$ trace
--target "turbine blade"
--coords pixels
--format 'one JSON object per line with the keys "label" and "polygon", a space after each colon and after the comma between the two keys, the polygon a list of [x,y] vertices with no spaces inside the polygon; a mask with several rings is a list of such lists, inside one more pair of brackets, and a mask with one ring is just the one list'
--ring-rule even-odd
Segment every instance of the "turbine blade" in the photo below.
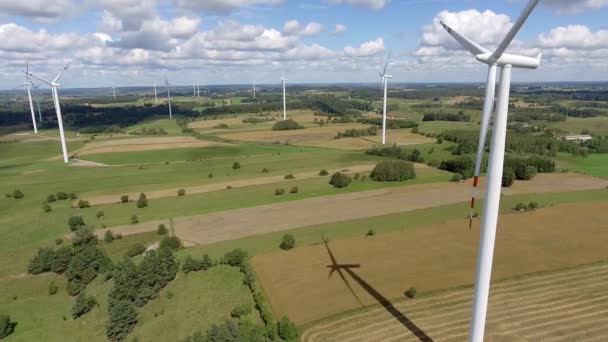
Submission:
{"label": "turbine blade", "polygon": [[540,0],[530,0],[527,5],[522,12],[520,16],[516,22],[507,34],[496,50],[492,55],[492,60],[498,60],[502,55],[510,44],[525,22],[533,10],[536,6]]}
{"label": "turbine blade", "polygon": [[475,165],[471,203],[469,217],[469,228],[471,228],[474,213],[475,201],[477,197],[479,176],[483,159],[488,129],[494,106],[495,91],[496,83],[497,65],[489,65],[484,102],[478,146]]}
{"label": "turbine blade", "polygon": [[56,77],[51,83],[55,83],[59,80],[62,75],[69,67],[71,63],[68,63],[60,72]]}
{"label": "turbine blade", "polygon": [[490,51],[484,47],[461,34],[456,31],[450,27],[442,21],[439,22],[449,34],[456,40],[467,50],[474,55],[485,53],[489,53]]}
{"label": "turbine blade", "polygon": [[387,56],[386,61],[384,66],[383,71],[381,75],[384,76],[386,73],[387,68],[389,61],[391,53],[390,55],[390,52]]}
{"label": "turbine blade", "polygon": [[29,73],[29,76],[39,80],[40,81],[49,85],[51,85],[51,82],[49,82],[41,78],[36,76],[36,75]]}

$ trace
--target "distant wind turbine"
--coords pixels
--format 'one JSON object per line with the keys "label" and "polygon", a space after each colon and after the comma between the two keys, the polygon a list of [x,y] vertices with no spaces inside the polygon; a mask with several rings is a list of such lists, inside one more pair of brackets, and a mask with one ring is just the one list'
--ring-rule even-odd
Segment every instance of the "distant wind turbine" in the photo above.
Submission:
{"label": "distant wind turbine", "polygon": [[69,161],[64,132],[62,118],[61,110],[58,95],[58,87],[61,85],[58,82],[62,75],[68,68],[70,64],[68,63],[51,82],[45,80],[30,73],[26,72],[29,76],[33,77],[47,84],[51,87],[54,105],[56,112],[58,123],[60,135],[61,144],[64,162],[67,163]]}
{"label": "distant wind turbine", "polygon": [[256,96],[256,85],[254,80],[253,82],[253,97],[255,100]]}
{"label": "distant wind turbine", "polygon": [[170,89],[170,85],[168,81],[167,75],[165,73],[165,85],[167,89],[168,102],[169,114],[170,119],[172,119],[172,115],[171,98]]}
{"label": "distant wind turbine", "polygon": [[115,102],[116,99],[116,95],[115,88],[116,87],[112,86],[113,98]]}
{"label": "distant wind turbine", "polygon": [[386,144],[386,136],[387,104],[387,96],[388,80],[393,77],[386,73],[389,62],[390,54],[387,57],[383,70],[380,74],[382,79],[383,87],[383,97],[384,95],[383,104],[383,108],[382,129],[382,145]]}
{"label": "distant wind turbine", "polygon": [[473,316],[470,331],[469,342],[482,342],[484,336],[489,292],[501,192],[501,184],[504,162],[507,123],[512,67],[518,68],[535,69],[539,67],[542,56],[542,51],[536,58],[504,53],[540,0],[530,0],[518,19],[494,52],[465,37],[442,22],[442,26],[466,49],[474,55],[477,60],[489,66],[486,87],[480,134],[473,185],[473,191],[470,216],[472,217],[477,189],[478,178],[485,147],[485,142],[494,103],[496,77],[497,67],[501,69],[499,92],[498,99],[495,110],[495,116],[490,153],[485,206],[483,211],[473,308]]}
{"label": "distant wind turbine", "polygon": [[[37,96],[34,92],[34,99],[36,102],[38,112],[39,122],[42,122],[42,119],[40,105],[39,96]],[[29,82],[31,83],[33,89],[31,90],[38,90],[41,84],[35,85],[29,78]]]}
{"label": "distant wind turbine", "polygon": [[29,63],[27,63],[26,66],[26,81],[24,84],[25,87],[27,92],[29,104],[34,132],[36,134],[38,133],[34,110],[33,105],[31,91],[31,87],[32,85],[29,76]]}
{"label": "distant wind turbine", "polygon": [[283,92],[283,120],[284,120],[288,119],[286,117],[286,82],[287,78],[285,78],[283,73],[282,72],[281,77]]}
{"label": "distant wind turbine", "polygon": [[200,97],[200,84],[198,83],[196,84],[197,92],[197,97]]}
{"label": "distant wind turbine", "polygon": [[154,91],[155,105],[158,104],[157,94],[156,81],[154,81]]}

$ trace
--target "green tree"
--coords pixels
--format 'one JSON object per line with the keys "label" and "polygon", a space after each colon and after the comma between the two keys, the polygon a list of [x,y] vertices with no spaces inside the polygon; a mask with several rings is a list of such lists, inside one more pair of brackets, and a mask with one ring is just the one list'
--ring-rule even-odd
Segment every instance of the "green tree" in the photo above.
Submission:
{"label": "green tree", "polygon": [[295,238],[290,234],[285,234],[282,239],[282,241],[280,245],[280,248],[284,250],[289,250],[295,247],[295,242],[296,244]]}
{"label": "green tree", "polygon": [[106,230],[106,231],[104,235],[104,240],[106,243],[110,243],[114,241],[115,237],[111,230]]}
{"label": "green tree", "polygon": [[87,297],[81,292],[76,298],[75,302],[72,308],[72,318],[75,319],[87,313],[97,305],[97,302],[93,296]]}
{"label": "green tree", "polygon": [[502,187],[508,187],[512,186],[515,180],[515,174],[512,168],[508,167],[503,168],[502,183]]}
{"label": "green tree", "polygon": [[252,312],[252,308],[250,305],[246,304],[238,304],[232,309],[231,313],[231,317],[236,318],[238,318],[237,319],[250,314]]}
{"label": "green tree", "polygon": [[169,237],[164,237],[160,242],[160,249],[164,249],[166,248],[170,250],[175,251],[179,250],[182,246],[182,244],[179,238],[175,236],[167,236]]}
{"label": "green tree", "polygon": [[288,341],[296,341],[299,336],[299,332],[295,324],[289,320],[285,315],[277,324],[277,333],[283,340]]}
{"label": "green tree", "polygon": [[17,189],[16,188],[13,192],[13,198],[17,199],[21,199],[24,198],[24,194],[21,190]]}
{"label": "green tree", "polygon": [[137,215],[132,215],[131,218],[131,224],[137,224],[139,222],[138,217]]}
{"label": "green tree", "polygon": [[56,201],[56,197],[55,194],[50,194],[49,196],[48,194],[46,201],[47,203],[51,203]]}
{"label": "green tree", "polygon": [[165,224],[159,224],[157,231],[157,234],[160,235],[166,235],[167,233],[167,228]]}
{"label": "green tree", "polygon": [[52,208],[48,203],[44,203],[42,207],[42,208],[44,212],[48,212],[52,211]]}
{"label": "green tree", "polygon": [[76,216],[71,216],[68,221],[68,225],[71,231],[75,231],[80,228],[85,226],[85,223],[83,217],[79,215],[74,215]]}
{"label": "green tree", "polygon": [[324,176],[328,175],[328,171],[326,170],[321,170],[318,175],[320,176]]}
{"label": "green tree", "polygon": [[39,274],[45,272],[50,272],[52,268],[54,257],[55,259],[55,251],[51,248],[44,247],[39,249],[38,249],[37,253],[30,261],[28,265],[28,273],[33,274]]}
{"label": "green tree", "polygon": [[11,320],[10,316],[6,315],[0,315],[0,339],[3,339],[7,337],[14,332],[15,326],[16,328],[17,323]]}
{"label": "green tree", "polygon": [[125,203],[129,202],[129,196],[127,195],[122,195],[120,199],[121,203]]}
{"label": "green tree", "polygon": [[56,195],[57,199],[60,200],[67,200],[69,198],[69,194],[65,192],[57,192]]}
{"label": "green tree", "polygon": [[57,293],[58,291],[58,286],[53,282],[51,282],[48,287],[48,291],[49,295],[53,295]]}
{"label": "green tree", "polygon": [[109,307],[109,319],[107,324],[106,333],[109,340],[116,341],[124,340],[133,329],[137,322],[137,314],[133,306],[129,301],[122,300],[112,303]]}
{"label": "green tree", "polygon": [[415,170],[412,162],[401,160],[385,160],[378,162],[372,171],[370,175],[371,178],[376,181],[401,181],[410,179],[414,179],[416,176]]}
{"label": "green tree", "polygon": [[136,204],[138,208],[143,208],[148,206],[148,202],[145,194],[141,192],[138,200]]}
{"label": "green tree", "polygon": [[179,197],[180,196],[185,196],[186,192],[186,190],[184,189],[179,189],[177,193]]}
{"label": "green tree", "polygon": [[142,254],[144,251],[145,253],[146,247],[141,243],[135,243],[127,250],[126,255],[129,257],[133,257]]}
{"label": "green tree", "polygon": [[73,256],[73,251],[71,247],[67,246],[63,246],[55,250],[51,265],[51,271],[59,274],[63,274],[68,268],[70,263]]}
{"label": "green tree", "polygon": [[304,127],[292,119],[288,119],[286,120],[278,121],[273,125],[272,130],[275,131],[290,130],[303,129]]}
{"label": "green tree", "polygon": [[248,256],[246,251],[245,251],[241,249],[235,249],[226,253],[225,253],[224,257],[223,262],[231,266],[239,267],[246,261]]}
{"label": "green tree", "polygon": [[329,183],[330,184],[337,188],[341,188],[345,187],[349,185],[351,181],[350,177],[340,172],[335,172],[332,176]]}
{"label": "green tree", "polygon": [[237,161],[236,160],[233,164],[232,169],[235,170],[240,169],[241,167],[239,162]]}

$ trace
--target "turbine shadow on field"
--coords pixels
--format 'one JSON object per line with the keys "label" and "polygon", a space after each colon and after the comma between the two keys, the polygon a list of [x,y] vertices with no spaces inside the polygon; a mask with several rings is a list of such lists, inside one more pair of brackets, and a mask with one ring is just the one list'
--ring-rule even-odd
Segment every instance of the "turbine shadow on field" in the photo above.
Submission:
{"label": "turbine shadow on field", "polygon": [[332,264],[327,266],[330,270],[330,278],[333,272],[337,272],[358,302],[367,310],[367,309],[350,285],[341,271],[343,270],[349,274],[362,288],[382,305],[388,312],[421,341],[426,342],[431,342],[434,340],[429,336],[413,322],[409,319],[400,311],[385,297],[355,272],[352,268],[360,268],[360,264],[338,264],[325,238],[323,240],[331,260]]}

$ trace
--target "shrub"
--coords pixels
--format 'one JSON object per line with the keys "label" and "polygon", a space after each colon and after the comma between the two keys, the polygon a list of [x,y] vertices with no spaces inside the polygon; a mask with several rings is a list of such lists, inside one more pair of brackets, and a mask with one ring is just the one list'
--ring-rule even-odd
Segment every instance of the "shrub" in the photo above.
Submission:
{"label": "shrub", "polygon": [[436,142],[437,144],[441,144],[443,143],[443,139],[442,137],[438,137]]}
{"label": "shrub", "polygon": [[179,189],[177,193],[179,197],[180,196],[185,196],[186,192],[185,189]]}
{"label": "shrub", "polygon": [[48,287],[48,291],[49,295],[53,295],[57,293],[58,291],[58,286],[53,282],[51,282]]}
{"label": "shrub", "polygon": [[270,171],[266,168],[263,168],[261,171],[261,173],[267,173]]}
{"label": "shrub", "polygon": [[72,248],[68,247],[69,246],[64,246],[54,251],[54,256],[51,262],[51,271],[60,274],[64,273],[69,267],[72,260],[74,254]]}
{"label": "shrub", "polygon": [[293,194],[297,193],[299,192],[299,188],[296,186],[295,186],[291,188],[289,192]]}
{"label": "shrub", "polygon": [[517,180],[530,180],[534,178],[536,176],[537,172],[537,168],[534,166],[528,166],[524,164],[520,164],[516,166],[514,170],[515,176]]}
{"label": "shrub", "polygon": [[452,176],[451,181],[455,182],[459,182],[462,181],[462,175],[460,173],[456,173]]}
{"label": "shrub", "polygon": [[320,171],[318,175],[320,176],[324,176],[328,175],[328,171],[324,169]]}
{"label": "shrub", "polygon": [[353,180],[359,180],[361,176],[359,173],[357,173],[353,176]]}
{"label": "shrub", "polygon": [[72,200],[77,198],[77,194],[73,192],[72,191],[69,195],[69,198]]}
{"label": "shrub", "polygon": [[84,293],[81,292],[77,297],[73,307],[72,308],[72,318],[75,319],[89,312],[97,303],[94,297],[90,296],[89,298],[85,297]]}
{"label": "shrub", "polygon": [[410,179],[414,179],[416,176],[413,163],[408,161],[400,160],[384,160],[377,163],[377,164],[370,175],[371,178],[376,181],[401,181]]}
{"label": "shrub", "polygon": [[48,194],[46,201],[47,203],[51,203],[56,201],[56,197],[55,194],[50,194],[49,196]]}
{"label": "shrub", "polygon": [[503,168],[502,183],[502,187],[509,187],[513,185],[515,178],[514,170],[508,167]]}
{"label": "shrub", "polygon": [[208,176],[208,178],[213,178],[213,173],[209,173]]}
{"label": "shrub", "polygon": [[131,224],[137,224],[139,222],[138,217],[137,215],[132,215],[131,218]]}
{"label": "shrub", "polygon": [[289,250],[295,247],[295,242],[296,244],[295,238],[290,234],[285,234],[282,239],[282,241],[280,245],[280,248],[284,250]]}
{"label": "shrub", "polygon": [[231,313],[231,317],[236,318],[238,319],[251,313],[252,312],[252,308],[250,305],[246,304],[238,304],[232,309]]}
{"label": "shrub", "polygon": [[289,175],[285,175],[284,178],[285,179],[295,179],[295,176],[292,174],[287,174]]}
{"label": "shrub", "polygon": [[301,129],[305,128],[292,119],[288,119],[286,120],[278,121],[273,125],[272,130],[274,131],[291,130]]}
{"label": "shrub", "polygon": [[57,199],[60,200],[67,200],[69,198],[69,194],[65,192],[57,192],[56,195]]}
{"label": "shrub", "polygon": [[352,179],[348,176],[339,172],[335,172],[332,176],[329,183],[330,184],[337,188],[341,188],[345,187],[349,185]]}
{"label": "shrub", "polygon": [[233,164],[232,169],[235,170],[240,169],[240,167],[241,167],[239,162],[237,161],[236,160]]}
{"label": "shrub", "polygon": [[115,235],[115,239],[119,240],[123,238],[123,235],[119,233]]}
{"label": "shrub", "polygon": [[47,203],[43,204],[42,208],[44,212],[48,212],[52,211],[52,207]]}
{"label": "shrub", "polygon": [[137,321],[137,314],[131,302],[126,300],[118,300],[109,306],[109,319],[107,324],[106,333],[109,340],[116,341],[121,341],[125,339],[128,334],[132,331]]}
{"label": "shrub", "polygon": [[373,229],[369,229],[366,235],[369,236],[373,236],[375,235],[375,231]]}
{"label": "shrub", "polygon": [[528,205],[528,209],[533,210],[539,207],[539,204],[536,202],[530,202]]}
{"label": "shrub", "polygon": [[115,237],[111,230],[107,230],[104,235],[104,241],[107,243],[112,243],[110,242],[114,241]]}
{"label": "shrub", "polygon": [[246,251],[245,251],[241,249],[235,249],[224,254],[223,263],[230,265],[230,266],[239,267],[246,261],[248,256]]}
{"label": "shrub", "polygon": [[157,234],[159,235],[163,235],[167,234],[167,228],[165,224],[160,224],[158,225]]}
{"label": "shrub", "polygon": [[524,211],[528,209],[528,207],[525,203],[521,203],[521,202],[517,204],[514,208],[514,210],[519,211]]}
{"label": "shrub", "polygon": [[277,324],[277,333],[283,340],[288,341],[295,341],[299,336],[299,332],[295,324],[289,320],[285,315]]}
{"label": "shrub", "polygon": [[102,211],[98,211],[96,214],[96,216],[98,219],[105,216],[105,213]]}
{"label": "shrub", "polygon": [[282,188],[276,188],[274,194],[277,195],[283,195],[285,192],[286,191]]}
{"label": "shrub", "polygon": [[411,299],[415,298],[417,294],[417,291],[415,287],[411,287],[405,292],[405,296]]}
{"label": "shrub", "polygon": [[146,248],[142,243],[136,243],[129,247],[129,248],[126,253],[127,256],[129,257],[133,257],[141,254],[145,252]]}
{"label": "shrub", "polygon": [[79,200],[77,205],[79,209],[80,208],[86,208],[90,207],[90,203],[87,201],[83,200]]}
{"label": "shrub", "polygon": [[181,240],[177,237],[175,236],[172,236],[168,237],[164,237],[160,242],[160,246],[159,244],[160,249],[164,249],[166,248],[175,251],[179,250],[182,246]]}
{"label": "shrub", "polygon": [[196,259],[189,255],[186,257],[182,266],[182,271],[185,273],[194,272],[202,270],[206,270],[213,266],[213,262],[209,256],[209,255],[205,254],[201,259]]}
{"label": "shrub", "polygon": [[127,195],[122,195],[120,199],[121,203],[125,203],[129,202],[129,196]]}
{"label": "shrub", "polygon": [[63,239],[62,238],[58,238],[55,240],[55,244],[57,245],[61,245],[63,243]]}
{"label": "shrub", "polygon": [[85,226],[85,223],[83,218],[79,215],[74,215],[76,216],[71,216],[68,221],[68,224],[71,231],[74,231],[81,227]]}
{"label": "shrub", "polygon": [[148,206],[148,202],[145,194],[141,192],[139,198],[137,202],[137,207],[139,208],[143,208]]}
{"label": "shrub", "polygon": [[14,332],[15,327],[17,323],[13,321],[11,321],[10,316],[6,315],[0,315],[0,339],[3,339],[7,337]]}
{"label": "shrub", "polygon": [[448,160],[443,160],[439,165],[439,169],[445,170],[454,173],[460,173],[464,179],[471,177],[474,173],[474,166],[475,162],[471,157],[467,156],[461,156],[456,158]]}
{"label": "shrub", "polygon": [[13,198],[18,199],[20,199],[24,197],[24,195],[22,191],[18,189],[15,189],[13,192]]}

